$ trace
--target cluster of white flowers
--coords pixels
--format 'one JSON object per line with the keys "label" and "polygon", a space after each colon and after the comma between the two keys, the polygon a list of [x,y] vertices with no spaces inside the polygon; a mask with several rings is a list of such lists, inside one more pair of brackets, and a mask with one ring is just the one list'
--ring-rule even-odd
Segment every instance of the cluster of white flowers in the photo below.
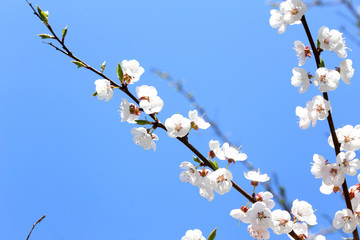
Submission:
{"label": "cluster of white flowers", "polygon": [[143,110],[146,114],[148,114],[159,113],[162,109],[164,105],[164,103],[162,99],[158,96],[157,95],[157,91],[155,87],[146,85],[144,85],[136,87],[136,92],[137,96],[140,101],[139,105]]}
{"label": "cluster of white flowers", "polygon": [[281,34],[285,32],[288,24],[290,25],[299,24],[302,22],[300,20],[305,13],[307,9],[305,3],[300,0],[287,0],[280,3],[280,10],[276,10],[274,9],[270,11],[271,15],[269,22],[271,27],[274,28],[279,28],[277,33]]}
{"label": "cluster of white flowers", "polygon": [[323,120],[327,118],[329,113],[331,109],[330,103],[321,96],[317,95],[310,101],[308,101],[305,108],[300,107],[300,106],[296,107],[296,114],[299,118],[299,124],[300,128],[305,129],[309,128],[311,121],[313,128],[316,124],[318,120]]}
{"label": "cluster of white flowers", "polygon": [[224,168],[220,168],[213,172],[211,170],[203,168],[199,170],[192,164],[189,162],[182,162],[180,167],[185,170],[181,172],[179,177],[182,182],[186,182],[190,183],[195,186],[199,187],[199,191],[200,195],[210,201],[214,200],[214,195],[213,190],[222,195],[230,191],[232,187],[232,181],[233,177],[231,172]]}
{"label": "cluster of white flowers", "polygon": [[279,210],[279,209],[271,211],[275,204],[271,199],[272,198],[272,194],[268,192],[261,192],[262,197],[260,198],[264,200],[264,196],[268,196],[267,202],[259,200],[253,204],[249,209],[243,206],[239,209],[235,209],[230,212],[231,216],[239,221],[249,224],[248,229],[251,236],[256,239],[269,239],[270,235],[268,229],[271,228],[276,235],[291,233],[292,230],[305,240],[308,236],[308,225],[313,225],[317,224],[316,217],[311,205],[304,201],[294,200],[292,205],[291,212],[295,218],[292,220],[290,213],[284,210]]}
{"label": "cluster of white flowers", "polygon": [[346,58],[347,56],[345,41],[344,40],[341,33],[337,30],[333,29],[329,31],[329,27],[324,26],[319,29],[318,34],[318,39],[320,43],[320,47],[325,50],[329,50],[333,52],[336,52],[339,57],[342,58]]}
{"label": "cluster of white flowers", "polygon": [[234,146],[230,146],[229,143],[225,142],[221,148],[220,145],[219,141],[215,140],[210,140],[209,144],[210,152],[209,150],[209,155],[212,159],[216,157],[221,160],[228,160],[231,164],[231,162],[235,163],[235,161],[243,161],[247,159],[247,155],[235,147]]}

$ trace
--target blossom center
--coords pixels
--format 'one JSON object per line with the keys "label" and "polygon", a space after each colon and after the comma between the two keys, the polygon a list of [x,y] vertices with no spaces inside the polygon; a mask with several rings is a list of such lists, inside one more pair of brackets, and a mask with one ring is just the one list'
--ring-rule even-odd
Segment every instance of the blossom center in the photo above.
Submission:
{"label": "blossom center", "polygon": [[322,104],[318,104],[317,106],[316,104],[316,110],[319,114],[320,113],[324,112],[325,109]]}
{"label": "blossom center", "polygon": [[336,176],[338,174],[338,170],[334,168],[332,168],[329,172],[332,176]]}
{"label": "blossom center", "polygon": [[326,82],[326,74],[320,76],[320,81],[322,82]]}
{"label": "blossom center", "polygon": [[182,128],[181,123],[179,124],[177,124],[175,128],[176,131],[180,131]]}
{"label": "blossom center", "polygon": [[280,219],[279,223],[280,221],[279,225],[284,226],[288,223],[288,220],[283,219]]}
{"label": "blossom center", "polygon": [[292,16],[293,14],[293,16],[297,14],[299,12],[297,8],[292,9],[290,12]]}
{"label": "blossom center", "polygon": [[265,215],[264,212],[258,212],[258,218],[261,220],[267,217]]}
{"label": "blossom center", "polygon": [[349,136],[344,136],[344,142],[347,143],[352,141],[350,140],[355,140]]}
{"label": "blossom center", "polygon": [[217,183],[219,183],[223,182],[227,180],[224,175],[222,175],[217,178]]}

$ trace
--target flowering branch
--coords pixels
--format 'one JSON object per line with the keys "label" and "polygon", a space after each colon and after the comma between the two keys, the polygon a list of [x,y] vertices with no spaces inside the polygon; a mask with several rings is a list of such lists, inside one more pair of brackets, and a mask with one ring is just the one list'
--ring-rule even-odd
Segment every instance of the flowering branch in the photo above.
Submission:
{"label": "flowering branch", "polygon": [[[319,70],[320,67],[320,52],[318,48],[316,48],[310,31],[306,20],[305,15],[303,15],[301,19],[301,21],[304,27],[307,36],[314,54],[316,62],[316,65]],[[337,157],[340,152],[340,149],[341,145],[338,140],[335,129],[331,113],[331,111],[328,111],[328,115],[327,119],[331,134],[334,145],[335,153]],[[348,188],[347,184],[346,179],[345,179],[342,185],[343,193],[345,200],[347,208],[354,212],[351,202],[350,195],[348,191]],[[357,228],[353,231],[353,239],[355,240],[359,240],[359,234]],[[325,100],[329,101],[329,98],[327,92],[323,92],[323,96]]]}

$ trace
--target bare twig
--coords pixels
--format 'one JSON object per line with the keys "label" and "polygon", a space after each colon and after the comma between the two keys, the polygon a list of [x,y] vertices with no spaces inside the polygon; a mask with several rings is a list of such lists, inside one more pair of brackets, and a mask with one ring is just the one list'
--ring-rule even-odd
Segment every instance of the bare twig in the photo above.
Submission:
{"label": "bare twig", "polygon": [[37,219],[37,222],[33,224],[33,225],[26,239],[27,240],[29,240],[30,237],[32,232],[36,225],[40,223],[46,216],[47,215],[43,215],[38,221]]}

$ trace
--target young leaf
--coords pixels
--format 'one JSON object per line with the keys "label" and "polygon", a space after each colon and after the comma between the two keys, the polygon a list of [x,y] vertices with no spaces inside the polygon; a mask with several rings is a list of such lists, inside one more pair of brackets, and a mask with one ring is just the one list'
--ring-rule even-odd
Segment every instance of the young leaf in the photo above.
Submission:
{"label": "young leaf", "polygon": [[214,240],[216,236],[216,234],[217,228],[215,228],[210,234],[207,239],[208,240]]}
{"label": "young leaf", "polygon": [[48,24],[48,18],[49,14],[48,11],[44,12],[45,11],[41,10],[39,6],[37,6],[38,13],[42,21],[46,24]]}
{"label": "young leaf", "polygon": [[146,120],[135,120],[135,122],[139,125],[151,125],[152,123]]}
{"label": "young leaf", "polygon": [[193,162],[194,161],[198,163],[202,163],[201,162],[199,158],[194,156],[193,158]]}
{"label": "young leaf", "polygon": [[319,48],[321,44],[318,38],[317,40],[317,47]]}
{"label": "young leaf", "polygon": [[63,42],[65,38],[67,33],[68,26],[67,26],[63,29],[62,34],[62,40]]}
{"label": "young leaf", "polygon": [[38,34],[37,36],[41,37],[43,39],[49,39],[49,38],[53,39],[54,37],[48,34]]}
{"label": "young leaf", "polygon": [[96,90],[92,95],[91,97],[97,96],[98,94]]}
{"label": "young leaf", "polygon": [[75,64],[76,64],[78,68],[82,67],[86,67],[85,66],[82,62],[76,61],[71,61]]}
{"label": "young leaf", "polygon": [[215,162],[214,162],[210,160],[209,161],[215,171],[216,170],[219,168],[215,160]]}
{"label": "young leaf", "polygon": [[321,61],[319,67],[325,67],[325,64],[323,59],[321,57]]}
{"label": "young leaf", "polygon": [[101,70],[104,71],[106,67],[106,61],[104,61],[100,66]]}
{"label": "young leaf", "polygon": [[123,82],[123,73],[120,63],[118,63],[117,70],[117,74],[119,79],[122,84]]}

